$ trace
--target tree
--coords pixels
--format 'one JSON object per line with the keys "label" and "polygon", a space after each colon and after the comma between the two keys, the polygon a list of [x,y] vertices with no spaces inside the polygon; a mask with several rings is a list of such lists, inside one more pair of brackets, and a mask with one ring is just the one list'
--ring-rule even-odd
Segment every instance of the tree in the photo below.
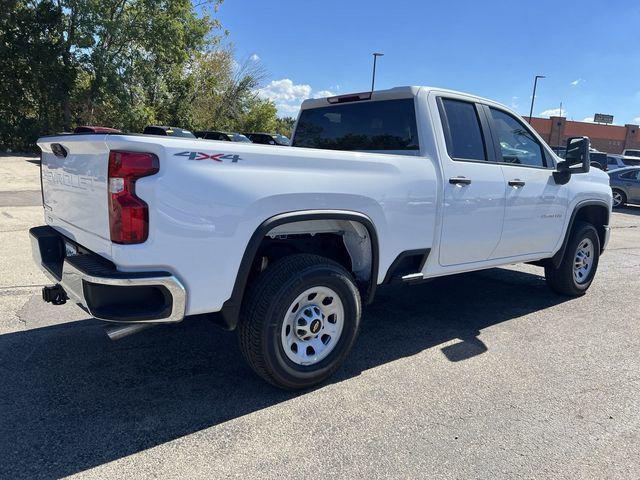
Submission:
{"label": "tree", "polygon": [[290,138],[291,138],[296,119],[292,117],[280,117],[276,119],[276,124],[275,131]]}
{"label": "tree", "polygon": [[9,4],[0,11],[0,84],[0,147],[10,148],[34,147],[34,140],[41,134],[70,129],[75,124],[99,124],[137,131],[149,123],[159,121],[188,125],[191,121],[191,106],[194,77],[190,73],[199,55],[218,43],[220,23],[212,17],[222,0],[203,0],[195,7],[190,0],[16,0],[4,0]]}
{"label": "tree", "polygon": [[196,87],[193,93],[193,124],[195,129],[210,130],[245,131],[274,131],[276,126],[276,108],[272,101],[258,98],[257,89],[266,77],[265,70],[259,62],[249,59],[240,64],[235,60],[232,47],[206,53],[198,58],[195,70]]}
{"label": "tree", "polygon": [[274,103],[270,100],[256,99],[251,102],[247,111],[244,115],[241,121],[241,130],[247,132],[275,132],[277,124],[277,110]]}
{"label": "tree", "polygon": [[193,129],[288,131],[291,124],[278,120],[274,103],[257,97],[257,90],[266,77],[264,67],[256,60],[236,61],[232,47],[220,47],[221,25],[214,17],[222,0],[203,0],[196,6],[189,0],[5,0],[7,7],[0,10],[0,149],[36,150],[35,141],[41,135],[69,130],[80,124],[102,125],[139,133],[148,124],[169,124]]}
{"label": "tree", "polygon": [[51,132],[61,127],[63,113],[60,107],[67,91],[74,80],[75,72],[65,67],[60,61],[64,51],[63,46],[59,40],[63,36],[62,12],[50,2],[40,2],[33,4],[17,0],[10,1],[0,11],[0,147],[24,150],[34,146],[34,141],[42,131]]}

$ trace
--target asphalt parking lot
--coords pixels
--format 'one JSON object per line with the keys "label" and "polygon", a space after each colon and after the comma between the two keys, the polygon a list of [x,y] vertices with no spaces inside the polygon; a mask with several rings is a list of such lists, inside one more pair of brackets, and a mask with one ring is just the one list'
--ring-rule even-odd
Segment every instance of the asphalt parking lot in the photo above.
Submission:
{"label": "asphalt parking lot", "polygon": [[417,286],[382,289],[375,304],[366,309],[362,333],[348,361],[329,384],[305,393],[284,393],[257,379],[242,361],[233,334],[196,321],[152,329],[114,343],[107,338],[100,323],[72,305],[54,307],[41,302],[40,287],[47,282],[31,260],[27,228],[42,223],[37,158],[4,156],[0,161],[0,478],[259,478],[561,478],[584,479],[639,478],[640,454],[640,208],[626,208],[614,213],[612,239],[589,294],[577,299],[566,299],[547,290],[540,268],[522,265],[445,278]]}

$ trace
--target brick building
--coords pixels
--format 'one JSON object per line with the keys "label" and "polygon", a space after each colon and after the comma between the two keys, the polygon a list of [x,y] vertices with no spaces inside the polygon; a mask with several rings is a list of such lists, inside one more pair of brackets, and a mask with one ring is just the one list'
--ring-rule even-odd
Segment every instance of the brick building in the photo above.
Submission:
{"label": "brick building", "polygon": [[600,151],[609,153],[620,154],[626,148],[635,148],[640,149],[640,129],[639,125],[628,124],[623,126],[596,124],[585,122],[569,121],[564,117],[553,117],[549,118],[532,118],[531,123],[538,133],[553,147],[565,145],[567,138],[578,136],[589,136],[592,146]]}

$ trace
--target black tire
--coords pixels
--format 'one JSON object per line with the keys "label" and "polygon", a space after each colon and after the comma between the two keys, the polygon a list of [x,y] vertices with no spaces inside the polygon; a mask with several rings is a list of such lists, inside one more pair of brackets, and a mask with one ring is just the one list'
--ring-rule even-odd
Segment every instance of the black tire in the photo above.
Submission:
{"label": "black tire", "polygon": [[618,208],[622,207],[627,203],[627,199],[626,195],[623,191],[616,188],[612,189],[613,194],[614,193],[618,193],[619,194],[621,198],[621,202],[617,205],[616,206],[614,202],[613,208]]}
{"label": "black tire", "polygon": [[[281,259],[265,270],[250,288],[247,293],[241,309],[238,333],[241,351],[247,362],[256,373],[270,383],[278,387],[291,390],[307,388],[322,382],[336,371],[349,353],[357,338],[361,317],[361,302],[359,292],[350,273],[337,263],[324,257],[308,254],[296,254]],[[306,290],[318,286],[327,286],[339,295],[344,308],[344,321],[341,335],[327,357],[313,365],[300,365],[295,363],[285,354],[281,339],[282,327],[287,312],[294,300]]]}
{"label": "black tire", "polygon": [[[558,268],[554,267],[550,260],[545,267],[545,272],[546,282],[552,290],[560,294],[570,296],[579,296],[584,294],[590,286],[596,273],[598,265],[600,253],[600,242],[598,234],[595,228],[592,224],[581,221],[576,221],[561,262]],[[594,249],[591,269],[583,281],[578,282],[574,275],[574,263],[579,246],[585,239],[589,239],[593,243]]]}

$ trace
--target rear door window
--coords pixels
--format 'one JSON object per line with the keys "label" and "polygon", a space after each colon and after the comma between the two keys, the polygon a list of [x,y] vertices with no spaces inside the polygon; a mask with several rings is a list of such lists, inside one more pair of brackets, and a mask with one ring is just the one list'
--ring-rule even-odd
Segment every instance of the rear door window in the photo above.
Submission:
{"label": "rear door window", "polygon": [[300,116],[292,143],[293,146],[300,147],[339,150],[364,151],[419,151],[415,109],[413,99],[397,99],[393,100],[356,102],[303,110]]}
{"label": "rear door window", "polygon": [[468,102],[443,98],[441,103],[440,110],[448,153],[451,158],[461,160],[476,160],[483,161],[487,159],[485,145],[477,110],[475,104]]}

